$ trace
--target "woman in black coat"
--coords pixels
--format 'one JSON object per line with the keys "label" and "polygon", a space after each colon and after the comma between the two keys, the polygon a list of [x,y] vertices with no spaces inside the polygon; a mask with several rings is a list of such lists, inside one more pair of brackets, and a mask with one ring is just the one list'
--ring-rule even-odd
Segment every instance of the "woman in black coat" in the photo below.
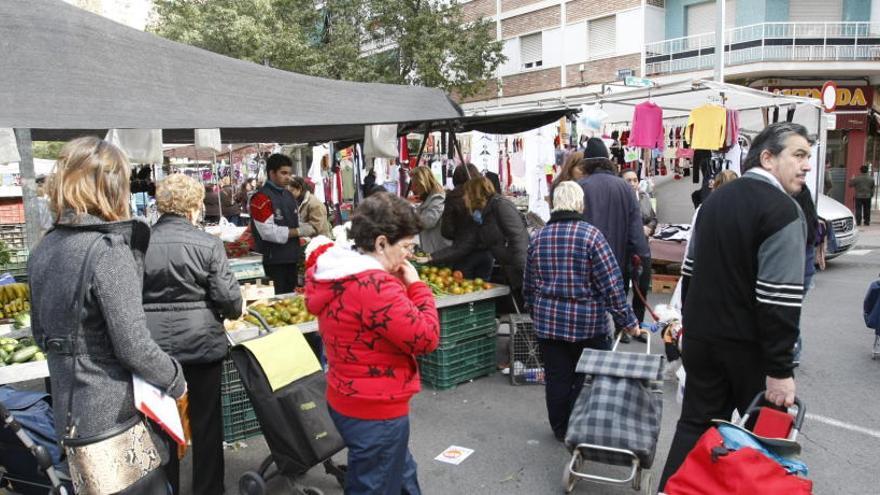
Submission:
{"label": "woman in black coat", "polygon": [[[223,361],[227,353],[227,345],[222,320],[239,318],[242,311],[242,300],[239,286],[230,269],[223,245],[220,239],[204,232],[195,226],[204,197],[204,188],[196,181],[182,174],[174,174],[163,180],[157,187],[156,200],[161,216],[153,228],[150,245],[146,253],[143,296],[147,325],[159,346],[180,362],[188,385],[193,449],[193,493],[206,495],[224,493],[223,423],[220,391]],[[175,495],[179,493],[179,461],[173,456],[166,470]]]}
{"label": "woman in black coat", "polygon": [[473,219],[464,202],[464,185],[469,179],[481,177],[479,170],[472,164],[456,166],[452,176],[454,189],[446,194],[444,208],[441,220],[441,233],[443,237],[452,241],[452,245],[434,252],[423,258],[417,258],[418,262],[450,267],[454,270],[461,270],[465,278],[470,279],[479,278],[488,280],[491,276],[494,260],[492,254],[480,241],[478,231],[479,226]]}
{"label": "woman in black coat", "polygon": [[469,180],[464,187],[464,198],[465,204],[478,226],[479,239],[491,252],[500,266],[506,284],[509,285],[517,303],[522,309],[522,296],[521,292],[529,241],[529,236],[524,216],[513,203],[496,193],[491,181],[483,176]]}

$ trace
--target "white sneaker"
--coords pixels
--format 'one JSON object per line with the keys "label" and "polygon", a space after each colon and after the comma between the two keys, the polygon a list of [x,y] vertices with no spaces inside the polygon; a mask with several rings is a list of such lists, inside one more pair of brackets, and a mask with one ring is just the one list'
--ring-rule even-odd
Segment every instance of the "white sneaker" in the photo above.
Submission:
{"label": "white sneaker", "polygon": [[872,359],[877,359],[880,355],[880,335],[876,335],[873,347]]}

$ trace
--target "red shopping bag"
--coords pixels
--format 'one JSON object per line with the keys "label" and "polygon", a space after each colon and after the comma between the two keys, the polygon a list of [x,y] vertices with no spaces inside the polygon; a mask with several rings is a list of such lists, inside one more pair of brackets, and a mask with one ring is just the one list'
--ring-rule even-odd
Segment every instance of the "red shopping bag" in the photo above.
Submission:
{"label": "red shopping bag", "polygon": [[703,435],[677,472],[668,480],[663,491],[666,495],[713,495],[717,494],[740,495],[765,494],[808,495],[812,494],[812,482],[804,478],[788,474],[782,466],[758,450],[746,447],[734,451],[726,449],[721,435],[714,426]]}

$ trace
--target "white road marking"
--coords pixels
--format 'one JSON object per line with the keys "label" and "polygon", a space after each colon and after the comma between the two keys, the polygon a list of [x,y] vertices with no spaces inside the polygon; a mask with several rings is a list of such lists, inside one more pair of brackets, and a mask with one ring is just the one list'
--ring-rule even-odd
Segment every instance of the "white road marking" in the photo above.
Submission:
{"label": "white road marking", "polygon": [[834,426],[855,432],[871,436],[880,440],[880,430],[874,430],[838,420],[815,414],[807,413],[805,418],[829,425]]}
{"label": "white road marking", "polygon": [[870,253],[871,253],[872,250],[868,249],[855,249],[848,251],[844,254],[847,255],[860,256],[864,256]]}

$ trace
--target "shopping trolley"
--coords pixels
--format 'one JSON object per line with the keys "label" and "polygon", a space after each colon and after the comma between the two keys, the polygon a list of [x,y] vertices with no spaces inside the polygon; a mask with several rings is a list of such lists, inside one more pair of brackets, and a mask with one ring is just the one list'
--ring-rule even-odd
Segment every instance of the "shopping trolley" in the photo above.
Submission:
{"label": "shopping trolley", "polygon": [[[577,371],[586,375],[584,385],[571,412],[565,443],[572,455],[564,470],[562,482],[565,493],[570,493],[579,480],[623,486],[630,484],[635,491],[651,492],[651,473],[662,417],[662,383],[664,356],[650,353],[650,333],[645,332],[647,337],[646,353],[621,352],[616,350],[621,340],[618,336],[611,351],[585,349],[577,365]],[[631,467],[627,477],[617,478],[588,473],[583,470],[590,462]]]}
{"label": "shopping trolley", "polygon": [[[273,331],[258,314],[251,313],[260,320],[262,328],[257,338],[236,345],[232,338],[227,335],[233,346],[230,353],[251,403],[271,454],[262,462],[258,470],[245,472],[239,479],[239,494],[244,495],[263,495],[266,491],[266,481],[279,475],[284,477],[293,493],[300,495],[324,495],[320,489],[300,483],[299,478],[314,466],[323,465],[326,473],[335,477],[340,486],[345,486],[345,466],[335,464],[330,458],[344,448],[344,442],[331,419],[325,401],[326,380],[323,371],[303,335],[297,330]],[[262,350],[273,348],[283,348],[289,353],[282,363],[268,361]],[[299,359],[292,355],[295,349],[301,350]],[[305,360],[308,369],[303,373]],[[290,368],[298,368],[295,374]]]}

